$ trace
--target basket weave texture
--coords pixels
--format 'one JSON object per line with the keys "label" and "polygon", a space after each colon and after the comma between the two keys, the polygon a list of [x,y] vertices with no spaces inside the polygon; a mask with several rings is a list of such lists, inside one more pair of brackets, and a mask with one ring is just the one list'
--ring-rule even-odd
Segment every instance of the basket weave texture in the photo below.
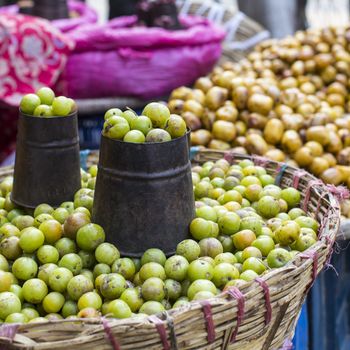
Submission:
{"label": "basket weave texture", "polygon": [[[276,176],[276,183],[282,187],[293,186],[301,191],[303,207],[309,215],[317,219],[320,224],[319,241],[307,251],[299,254],[283,268],[271,270],[255,280],[232,288],[212,299],[194,302],[187,306],[169,311],[156,316],[133,318],[124,320],[106,319],[85,319],[76,321],[64,320],[40,324],[6,325],[0,327],[0,349],[53,350],[69,349],[73,350],[80,349],[119,350],[198,349],[263,350],[288,349],[302,305],[308,292],[319,272],[327,265],[332,253],[332,248],[339,227],[340,213],[338,201],[324,184],[311,175],[290,166],[261,158],[219,151],[204,150],[197,153],[193,163],[200,164],[206,161],[224,158],[234,164],[244,159],[251,159],[258,165],[264,166],[269,174]],[[0,169],[0,179],[13,173],[11,167]],[[96,153],[87,159],[88,166],[96,163],[98,157]]]}
{"label": "basket weave texture", "polygon": [[255,21],[236,9],[233,5],[229,6],[230,1],[218,0],[176,0],[181,14],[199,15],[209,19],[218,25],[224,28],[227,34],[226,38],[223,44],[223,48],[222,61],[238,61],[243,58],[260,42],[269,38],[270,34],[265,28]]}

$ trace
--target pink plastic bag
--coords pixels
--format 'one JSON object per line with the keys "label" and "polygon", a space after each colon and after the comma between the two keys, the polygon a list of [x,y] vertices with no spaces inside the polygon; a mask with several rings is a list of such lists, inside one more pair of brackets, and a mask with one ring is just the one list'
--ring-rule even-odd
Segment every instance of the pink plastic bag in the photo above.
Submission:
{"label": "pink plastic bag", "polygon": [[176,31],[169,31],[159,28],[147,28],[135,26],[137,21],[136,17],[123,17],[112,20],[106,26],[92,25],[66,33],[76,44],[75,50],[69,57],[61,83],[64,87],[65,93],[74,98],[84,98],[118,96],[130,96],[142,98],[152,98],[164,96],[178,86],[192,84],[195,79],[208,73],[217,61],[221,54],[221,42],[225,35],[224,31],[217,27],[212,23],[202,17],[185,16],[180,19],[184,29]]}

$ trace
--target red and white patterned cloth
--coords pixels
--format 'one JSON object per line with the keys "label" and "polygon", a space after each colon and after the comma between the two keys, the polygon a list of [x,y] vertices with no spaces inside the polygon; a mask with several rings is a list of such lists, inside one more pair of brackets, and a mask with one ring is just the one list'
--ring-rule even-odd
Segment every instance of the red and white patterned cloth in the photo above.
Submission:
{"label": "red and white patterned cloth", "polygon": [[11,105],[18,105],[23,94],[30,93],[42,86],[51,86],[56,82],[59,75],[64,68],[67,60],[67,56],[72,49],[74,44],[47,21],[42,19],[20,15],[0,14],[0,99],[5,102]]}
{"label": "red and white patterned cloth", "polygon": [[13,148],[16,136],[17,108],[23,95],[34,92],[39,88],[43,86],[54,86],[66,63],[68,54],[74,47],[74,43],[58,30],[51,25],[48,21],[34,17],[15,14],[0,13],[0,18],[0,162]]}

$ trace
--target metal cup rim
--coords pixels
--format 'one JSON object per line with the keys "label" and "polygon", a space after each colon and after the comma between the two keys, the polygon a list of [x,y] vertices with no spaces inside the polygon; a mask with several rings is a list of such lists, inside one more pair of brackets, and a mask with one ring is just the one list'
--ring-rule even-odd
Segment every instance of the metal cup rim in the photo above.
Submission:
{"label": "metal cup rim", "polygon": [[113,142],[122,144],[135,145],[142,145],[146,147],[149,145],[153,145],[166,144],[172,143],[188,137],[191,132],[191,129],[187,127],[187,131],[186,132],[183,136],[176,138],[169,140],[171,141],[161,142],[147,142],[139,143],[129,142],[121,140],[113,139],[106,136],[101,131],[101,137],[105,139],[110,140]]}
{"label": "metal cup rim", "polygon": [[30,118],[46,120],[54,119],[63,118],[63,119],[76,116],[78,112],[77,110],[71,113],[66,116],[52,116],[48,117],[40,116],[36,116],[24,113],[19,109],[20,114],[25,117],[30,117]]}

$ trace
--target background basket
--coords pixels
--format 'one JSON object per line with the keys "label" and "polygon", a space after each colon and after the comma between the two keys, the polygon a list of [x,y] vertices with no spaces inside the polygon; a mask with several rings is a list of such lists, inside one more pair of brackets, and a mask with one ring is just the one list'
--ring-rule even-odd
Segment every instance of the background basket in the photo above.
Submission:
{"label": "background basket", "polygon": [[246,54],[252,50],[258,43],[270,37],[270,34],[264,27],[241,12],[234,6],[232,1],[222,0],[177,0],[177,4],[180,10],[180,14],[184,14],[199,15],[207,18],[224,28],[227,34],[223,47],[223,53],[222,60],[238,61],[246,56]]}
{"label": "background basket", "polygon": [[[276,176],[276,183],[283,187],[294,186],[302,192],[302,202],[309,215],[315,217],[321,225],[318,242],[308,250],[298,255],[283,268],[270,271],[254,281],[233,288],[210,300],[194,302],[187,306],[154,316],[122,320],[106,319],[88,319],[76,321],[64,320],[41,324],[7,325],[0,327],[0,348],[11,349],[41,350],[52,349],[97,349],[125,349],[221,349],[258,350],[277,349],[290,344],[301,307],[309,290],[318,274],[329,261],[332,251],[332,247],[339,227],[340,211],[338,202],[325,185],[311,175],[286,165],[260,158],[209,150],[197,152],[194,158],[194,163],[202,163],[209,160],[217,160],[223,157],[232,163],[236,163],[244,159],[251,159],[257,164],[264,166],[269,174]],[[1,178],[12,174],[12,168],[1,168],[0,173]],[[96,164],[97,152],[87,158],[87,165]]]}

